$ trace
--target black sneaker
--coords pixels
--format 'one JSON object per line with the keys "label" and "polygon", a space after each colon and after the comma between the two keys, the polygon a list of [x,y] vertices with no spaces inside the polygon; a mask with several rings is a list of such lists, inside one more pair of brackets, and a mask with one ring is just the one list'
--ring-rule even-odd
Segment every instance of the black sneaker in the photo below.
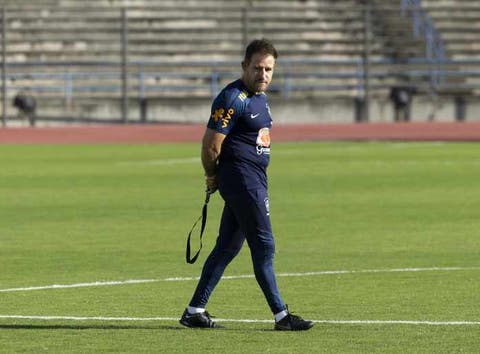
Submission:
{"label": "black sneaker", "polygon": [[186,308],[179,322],[183,325],[192,328],[221,328],[216,323],[212,321],[210,317],[211,317],[207,311],[203,312],[204,313],[189,314]]}
{"label": "black sneaker", "polygon": [[298,331],[307,330],[313,327],[314,323],[312,321],[308,321],[303,319],[299,316],[294,315],[289,312],[283,319],[275,323],[274,330],[289,331]]}

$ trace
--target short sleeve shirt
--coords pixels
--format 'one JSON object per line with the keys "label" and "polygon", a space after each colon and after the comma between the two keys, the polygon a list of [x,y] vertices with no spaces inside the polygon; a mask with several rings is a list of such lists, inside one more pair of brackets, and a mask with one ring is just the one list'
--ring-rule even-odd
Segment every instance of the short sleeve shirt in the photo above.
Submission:
{"label": "short sleeve shirt", "polygon": [[210,117],[207,127],[225,135],[219,162],[219,180],[220,188],[232,189],[243,188],[252,189],[267,185],[266,170],[268,166],[270,157],[270,130],[272,126],[272,120],[268,104],[267,97],[264,93],[254,94],[249,92],[241,80],[236,80],[225,87],[216,98],[213,103]]}

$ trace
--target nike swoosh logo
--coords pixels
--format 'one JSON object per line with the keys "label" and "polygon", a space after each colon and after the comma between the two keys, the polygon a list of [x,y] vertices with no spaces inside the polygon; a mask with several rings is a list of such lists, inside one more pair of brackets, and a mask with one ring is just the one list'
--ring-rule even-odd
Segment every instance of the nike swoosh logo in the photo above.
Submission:
{"label": "nike swoosh logo", "polygon": [[259,113],[258,113],[254,115],[252,114],[251,113],[250,118],[253,119],[257,118],[259,115]]}

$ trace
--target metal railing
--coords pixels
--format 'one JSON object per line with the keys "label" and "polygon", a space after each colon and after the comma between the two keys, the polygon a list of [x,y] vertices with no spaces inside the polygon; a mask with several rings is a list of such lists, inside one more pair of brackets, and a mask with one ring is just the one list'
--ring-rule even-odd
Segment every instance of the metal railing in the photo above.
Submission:
{"label": "metal railing", "polygon": [[422,7],[421,0],[401,0],[401,7],[402,15],[405,16],[410,15],[412,19],[413,25],[412,33],[415,38],[423,37],[425,45],[426,60],[431,61],[430,79],[432,90],[431,94],[435,94],[436,88],[440,83],[444,81],[444,76],[442,70],[438,69],[438,64],[446,60],[445,46],[438,31],[434,25],[428,14]]}
{"label": "metal railing", "polygon": [[[159,64],[151,62],[136,62],[130,63],[136,70],[130,69],[126,76],[129,86],[125,87],[123,83],[125,76],[116,63],[103,62],[79,63],[75,65],[76,71],[68,70],[65,64],[47,63],[38,63],[39,70],[27,73],[22,71],[22,64],[12,65],[10,71],[5,76],[7,81],[29,80],[29,85],[15,85],[15,90],[30,90],[36,92],[58,92],[68,102],[72,101],[77,93],[83,92],[100,93],[118,93],[120,98],[124,92],[138,98],[147,98],[149,93],[170,91],[187,94],[192,90],[199,89],[208,96],[216,96],[224,79],[236,79],[240,74],[236,71],[219,71],[215,68],[233,65],[233,61],[194,61],[181,64],[187,67],[209,68],[208,69],[189,72],[159,71],[154,70]],[[339,60],[301,59],[294,60],[280,59],[277,64],[277,73],[271,90],[280,93],[287,100],[294,92],[312,90],[317,91],[346,90],[355,89],[358,96],[362,96],[364,89],[364,63],[362,59]],[[410,78],[422,78],[431,76],[431,60],[426,58],[413,58],[399,64],[391,59],[376,59],[370,61],[371,70],[370,79],[393,79],[399,75]],[[434,62],[441,67],[443,77],[471,78],[480,76],[480,70],[456,71],[447,69],[449,66],[470,65],[480,65],[480,60],[438,60]],[[152,78],[161,79],[183,80],[182,83],[164,83],[150,86],[147,82]],[[334,85],[322,83],[322,79],[331,79],[348,80],[356,83]],[[308,85],[302,85],[298,82],[306,78],[318,79],[316,83]],[[297,70],[296,67],[307,65],[321,69],[313,69],[303,72]],[[437,91],[449,87],[445,80],[435,85]],[[47,65],[55,72],[42,72],[40,67]],[[101,71],[89,71],[90,67],[101,67]],[[55,83],[44,84],[45,79],[52,79]],[[472,84],[470,88],[480,88],[478,84]],[[338,67],[349,68],[338,72]],[[111,79],[116,83],[103,83]],[[193,83],[199,78],[203,83]],[[419,87],[427,92],[429,87]],[[190,79],[192,84],[184,84]],[[35,64],[29,63],[29,67]]]}

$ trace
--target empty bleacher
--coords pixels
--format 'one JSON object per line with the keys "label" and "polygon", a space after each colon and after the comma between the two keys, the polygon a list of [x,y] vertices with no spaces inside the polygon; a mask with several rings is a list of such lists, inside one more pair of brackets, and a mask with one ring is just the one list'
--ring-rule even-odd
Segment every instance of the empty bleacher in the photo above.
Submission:
{"label": "empty bleacher", "polygon": [[445,84],[440,91],[456,95],[461,94],[478,95],[480,87],[480,43],[478,39],[480,35],[480,2],[473,0],[422,0],[422,7],[426,12],[434,24],[439,33],[445,48],[446,59],[455,62],[447,65],[440,65],[439,68],[444,71],[445,80]]}
{"label": "empty bleacher", "polygon": [[[267,37],[275,43],[281,55],[272,91],[286,98],[300,96],[361,96],[364,82],[362,61],[366,57],[364,34],[365,13],[362,0],[252,0],[229,1],[225,0],[38,0],[34,2],[25,0],[2,0],[0,5],[5,7],[9,97],[20,90],[28,89],[38,96],[56,100],[67,106],[82,99],[90,100],[119,99],[122,92],[122,53],[125,48],[128,62],[128,91],[131,98],[147,99],[177,97],[210,97],[224,84],[239,75],[239,64],[245,43],[252,38]],[[426,92],[432,85],[432,70],[448,70],[447,75],[434,84],[461,84],[465,88],[477,83],[470,78],[450,81],[449,76],[456,77],[466,66],[442,66],[420,61],[426,57],[425,38],[412,36],[412,18],[401,15],[400,1],[390,2],[372,0],[371,26],[369,32],[370,87],[373,95],[385,96],[391,86],[405,79],[404,70],[411,70],[407,81]],[[479,30],[480,6],[471,0],[422,1],[422,5],[441,34],[446,47],[447,59],[480,58],[479,44],[474,39]],[[420,59],[414,66],[406,62],[413,58]],[[472,73],[476,64],[471,64]]]}
{"label": "empty bleacher", "polygon": [[[117,59],[120,48],[121,8],[127,7],[129,42],[129,53],[131,60],[150,58],[162,60],[181,60],[193,56],[200,59],[236,59],[242,48],[244,9],[249,3],[247,38],[265,36],[275,41],[283,57],[333,58],[349,58],[362,55],[363,9],[359,0],[256,1],[196,0],[157,1],[149,0],[104,0],[100,1],[60,0],[38,0],[34,2],[23,0],[4,0],[0,4],[7,7],[8,58],[17,61],[52,60],[88,60],[102,58]],[[479,55],[478,42],[473,40],[479,30],[480,2],[472,0],[456,0],[430,1],[424,0],[422,4],[434,21],[453,57],[465,55]],[[412,30],[403,21],[399,21],[399,2],[373,1],[373,19],[379,26],[374,34],[376,40],[372,42],[371,54],[380,58],[393,54],[391,34]],[[411,43],[402,43],[413,50],[410,55],[421,55]],[[400,39],[407,40],[405,33],[400,33]],[[390,31],[389,36],[382,38],[386,31]],[[379,25],[383,17],[389,19]]]}
{"label": "empty bleacher", "polygon": [[423,0],[422,5],[434,22],[436,27],[439,31],[445,44],[450,57],[454,59],[461,59],[475,57],[480,59],[480,43],[478,40],[480,33],[480,2],[476,0]]}
{"label": "empty bleacher", "polygon": [[[319,71],[317,63],[308,64],[308,60],[356,60],[363,55],[363,10],[354,0],[332,1],[256,1],[252,2],[244,1],[106,1],[44,0],[40,4],[17,0],[7,5],[7,60],[14,66],[21,67],[26,76],[16,75],[10,84],[15,88],[28,87],[36,89],[36,82],[48,83],[48,89],[41,90],[43,95],[56,96],[63,90],[68,94],[73,90],[76,96],[117,97],[120,93],[119,63],[122,51],[122,9],[126,8],[126,29],[128,33],[128,60],[131,64],[130,69],[132,94],[150,97],[185,95],[185,90],[190,95],[206,96],[239,73],[239,63],[246,40],[257,37],[267,37],[274,41],[283,61],[309,59],[301,65],[288,64],[288,68],[279,66],[279,74],[288,70],[298,70],[298,85],[293,74],[288,77],[288,89],[303,88],[308,91],[319,79],[324,81],[326,87],[343,84],[351,85],[345,91],[353,91],[358,82],[357,63],[346,64],[342,70],[347,71],[340,80],[320,74],[307,77],[305,73],[312,70]],[[390,49],[378,42],[372,42],[371,57],[383,58]],[[43,73],[53,70],[56,75],[34,75],[38,70],[39,64]],[[102,84],[92,87],[100,74],[102,79]],[[280,75],[277,86],[285,85],[285,79]],[[212,76],[220,81],[212,85]],[[244,22],[249,24],[244,32]],[[247,3],[252,5],[245,11]],[[212,63],[216,66],[212,74]]]}
{"label": "empty bleacher", "polygon": [[[182,60],[192,58],[209,60],[216,59],[237,59],[243,47],[242,37],[266,36],[274,41],[283,57],[336,58],[347,58],[361,55],[363,51],[361,36],[363,27],[362,10],[354,1],[308,1],[304,3],[295,1],[275,1],[276,5],[260,1],[254,2],[246,15],[248,19],[248,34],[243,34],[244,11],[246,2],[213,1],[167,1],[161,2],[145,1],[101,2],[68,0],[59,2],[57,6],[33,6],[8,8],[7,31],[13,35],[9,37],[8,58],[18,61],[53,60],[86,61],[94,59],[118,59],[121,43],[121,4],[127,4],[127,23],[130,60],[141,60],[147,58],[159,60]],[[384,56],[386,49],[373,42],[371,50],[374,55]]]}

